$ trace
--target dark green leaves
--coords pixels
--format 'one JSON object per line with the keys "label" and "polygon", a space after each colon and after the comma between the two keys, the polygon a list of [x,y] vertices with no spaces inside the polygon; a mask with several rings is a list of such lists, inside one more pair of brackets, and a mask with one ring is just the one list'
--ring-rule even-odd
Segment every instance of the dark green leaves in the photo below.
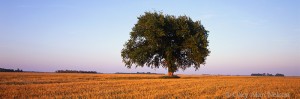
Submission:
{"label": "dark green leaves", "polygon": [[205,64],[206,57],[208,56],[210,52],[207,47],[208,47],[208,41],[207,39],[208,35],[208,31],[201,25],[200,21],[192,21],[192,19],[186,16],[180,16],[176,17],[171,15],[163,15],[163,13],[159,13],[155,12],[153,13],[149,12],[145,12],[145,15],[138,16],[138,21],[132,29],[132,31],[130,34],[130,39],[125,43],[121,53],[122,57],[126,67],[130,68],[134,64],[137,66],[146,66],[154,68],[157,68],[161,66],[169,69],[169,71],[174,72],[178,70],[179,68],[184,70],[189,67],[194,66],[196,70],[200,68],[200,64]]}

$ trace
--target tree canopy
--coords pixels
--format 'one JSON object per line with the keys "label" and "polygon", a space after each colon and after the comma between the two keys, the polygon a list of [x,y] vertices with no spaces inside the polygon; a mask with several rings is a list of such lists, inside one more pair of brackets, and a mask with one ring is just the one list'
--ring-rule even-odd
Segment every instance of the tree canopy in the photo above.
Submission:
{"label": "tree canopy", "polygon": [[195,70],[199,69],[201,64],[205,64],[206,57],[208,56],[210,52],[208,48],[208,31],[201,25],[200,21],[194,21],[189,17],[185,15],[183,16],[165,15],[161,12],[145,12],[145,14],[138,17],[138,22],[135,24],[130,33],[130,38],[124,45],[124,47],[121,52],[121,55],[126,67],[130,68],[134,65],[144,67],[142,66],[147,66],[153,68],[157,68],[162,67],[168,69],[169,76],[173,76],[173,73],[179,69],[186,70],[184,69],[194,66]]}

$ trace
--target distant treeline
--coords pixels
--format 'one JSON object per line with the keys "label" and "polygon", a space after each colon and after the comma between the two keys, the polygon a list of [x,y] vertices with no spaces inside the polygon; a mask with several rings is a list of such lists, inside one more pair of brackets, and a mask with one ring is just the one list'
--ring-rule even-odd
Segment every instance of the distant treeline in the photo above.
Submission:
{"label": "distant treeline", "polygon": [[284,76],[284,74],[276,73],[278,74],[272,75],[274,74],[265,73],[259,74],[261,73],[252,73],[251,76]]}
{"label": "distant treeline", "polygon": [[23,70],[19,69],[19,68],[15,70],[14,69],[10,69],[0,68],[0,72],[23,72]]}
{"label": "distant treeline", "polygon": [[159,74],[157,73],[145,72],[141,72],[131,73],[119,72],[114,73],[117,74]]}
{"label": "distant treeline", "polygon": [[59,73],[98,73],[95,71],[86,71],[78,70],[80,71],[76,70],[58,70],[54,72]]}

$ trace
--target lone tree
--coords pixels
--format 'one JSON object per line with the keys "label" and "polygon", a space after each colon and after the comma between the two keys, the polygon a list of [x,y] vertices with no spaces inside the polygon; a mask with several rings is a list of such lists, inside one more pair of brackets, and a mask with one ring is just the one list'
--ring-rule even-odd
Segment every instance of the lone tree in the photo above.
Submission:
{"label": "lone tree", "polygon": [[141,66],[141,67],[146,66],[153,68],[158,68],[161,66],[168,69],[168,75],[173,77],[173,73],[180,69],[184,70],[189,67],[193,66],[197,70],[199,69],[201,64],[205,64],[206,57],[208,56],[210,52],[207,47],[208,47],[208,31],[201,25],[200,21],[194,21],[190,18],[186,16],[181,16],[165,15],[161,12],[145,12],[145,14],[138,17],[138,21],[132,29],[132,32],[130,32],[130,38],[124,45],[124,47],[121,52],[121,55],[124,63],[127,68],[131,68],[134,63],[136,67]]}

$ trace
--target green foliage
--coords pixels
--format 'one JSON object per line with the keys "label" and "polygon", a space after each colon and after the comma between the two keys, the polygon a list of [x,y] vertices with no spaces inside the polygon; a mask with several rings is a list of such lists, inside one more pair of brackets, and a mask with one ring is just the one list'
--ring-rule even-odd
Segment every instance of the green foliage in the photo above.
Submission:
{"label": "green foliage", "polygon": [[201,25],[200,21],[194,21],[190,18],[186,16],[182,16],[164,15],[163,13],[153,12],[145,12],[145,14],[138,17],[138,21],[132,29],[130,33],[130,38],[124,45],[124,47],[121,52],[122,57],[126,67],[131,68],[134,63],[136,66],[147,66],[153,68],[158,68],[161,66],[165,68],[168,68],[169,72],[174,72],[180,69],[184,70],[189,67],[193,66],[197,71],[200,67],[200,64],[205,64],[206,57],[208,56],[210,52],[208,49],[208,31]]}

